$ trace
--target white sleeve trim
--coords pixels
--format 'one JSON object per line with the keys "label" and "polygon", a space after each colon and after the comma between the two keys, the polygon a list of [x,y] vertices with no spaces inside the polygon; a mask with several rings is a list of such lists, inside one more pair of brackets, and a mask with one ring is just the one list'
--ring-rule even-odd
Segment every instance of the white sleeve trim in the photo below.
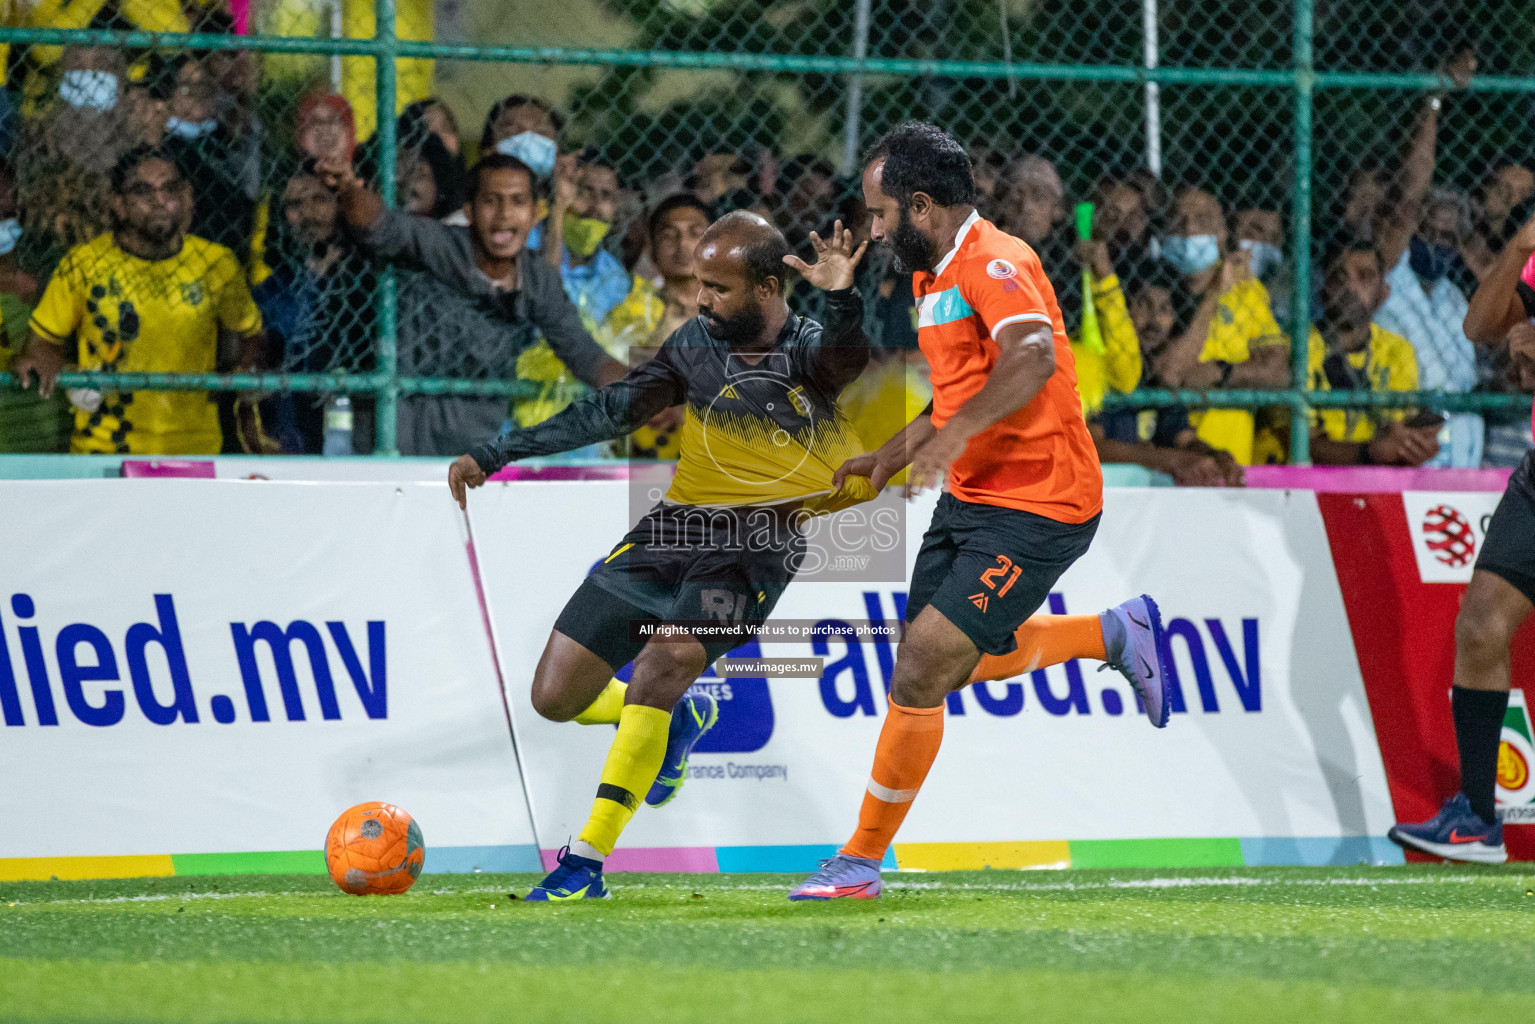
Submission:
{"label": "white sleeve trim", "polygon": [[1005,327],[1015,323],[1024,322],[1038,322],[1053,326],[1053,322],[1049,316],[1043,313],[1030,312],[1009,316],[997,322],[991,329],[991,337],[995,339],[999,331]]}

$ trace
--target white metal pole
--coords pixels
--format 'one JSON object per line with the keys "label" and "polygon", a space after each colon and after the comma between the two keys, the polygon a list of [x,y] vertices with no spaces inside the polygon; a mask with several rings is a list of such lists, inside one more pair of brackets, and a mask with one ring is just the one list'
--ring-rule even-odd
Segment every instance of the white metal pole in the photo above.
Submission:
{"label": "white metal pole", "polygon": [[[849,74],[844,132],[844,145],[842,157],[842,174],[850,175],[858,171],[859,145],[863,84],[862,74],[856,71]],[[860,62],[867,57],[871,0],[856,0],[853,52],[853,59]]]}
{"label": "white metal pole", "polygon": [[[342,0],[331,0],[330,7],[330,33],[332,39],[339,40],[344,36]],[[330,62],[330,69],[333,93],[341,93],[342,71],[342,61],[340,55],[332,55]]]}
{"label": "white metal pole", "polygon": [[[1160,178],[1162,171],[1159,86],[1154,80],[1145,83],[1146,131],[1146,163],[1152,174]],[[1144,67],[1148,70],[1155,69],[1158,65],[1159,50],[1158,33],[1158,0],[1143,0]]]}

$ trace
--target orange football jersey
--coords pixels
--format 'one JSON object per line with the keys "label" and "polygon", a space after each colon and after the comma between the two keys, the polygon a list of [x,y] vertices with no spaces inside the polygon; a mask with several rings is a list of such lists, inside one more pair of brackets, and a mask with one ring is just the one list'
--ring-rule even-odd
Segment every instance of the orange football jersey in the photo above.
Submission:
{"label": "orange football jersey", "polygon": [[932,272],[914,274],[913,289],[919,312],[918,343],[931,368],[934,426],[942,427],[968,399],[981,389],[1000,356],[995,334],[1014,323],[1047,325],[1053,329],[1056,371],[1031,402],[971,438],[962,456],[950,468],[947,490],[959,500],[1018,509],[1074,525],[1092,519],[1102,508],[1102,474],[1096,450],[1086,425],[1078,393],[1074,360],[1055,295],[1034,251],[973,212],[959,230],[954,247]]}

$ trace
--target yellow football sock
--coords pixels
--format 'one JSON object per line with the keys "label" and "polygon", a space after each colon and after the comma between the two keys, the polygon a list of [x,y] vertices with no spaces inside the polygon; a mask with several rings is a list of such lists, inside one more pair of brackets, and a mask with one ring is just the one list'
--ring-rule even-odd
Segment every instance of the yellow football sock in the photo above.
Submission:
{"label": "yellow football sock", "polygon": [[575,717],[574,721],[582,725],[605,724],[618,724],[620,720],[628,685],[614,677],[588,708]]}
{"label": "yellow football sock", "polygon": [[586,842],[606,856],[611,854],[621,833],[659,773],[667,746],[672,715],[667,711],[640,705],[627,705],[622,708],[617,734],[610,748],[589,820],[578,836],[579,841]]}

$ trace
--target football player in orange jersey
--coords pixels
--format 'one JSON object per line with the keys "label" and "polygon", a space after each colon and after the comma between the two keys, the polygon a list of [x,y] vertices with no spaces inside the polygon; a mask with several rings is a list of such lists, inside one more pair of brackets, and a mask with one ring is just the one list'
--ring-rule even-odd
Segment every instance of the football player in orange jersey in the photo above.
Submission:
{"label": "football player in orange jersey", "polygon": [[835,477],[867,476],[876,490],[908,465],[908,494],[936,485],[945,488],[916,559],[885,719],[855,834],[839,853],[790,893],[791,900],[877,897],[881,888],[879,866],[940,748],[946,694],[978,679],[996,679],[1077,657],[1105,661],[1128,678],[1153,726],[1164,727],[1169,709],[1163,688],[1166,649],[1156,602],[1143,595],[1096,616],[1033,616],[1063,572],[1087,550],[1102,509],[1102,474],[1077,393],[1073,358],[1054,293],[1032,248],[978,216],[971,164],[961,143],[935,125],[908,121],[891,130],[871,151],[861,181],[874,241],[890,243],[898,270],[911,271],[919,314],[918,343],[931,368],[934,401],[914,421],[875,452],[846,461]]}

